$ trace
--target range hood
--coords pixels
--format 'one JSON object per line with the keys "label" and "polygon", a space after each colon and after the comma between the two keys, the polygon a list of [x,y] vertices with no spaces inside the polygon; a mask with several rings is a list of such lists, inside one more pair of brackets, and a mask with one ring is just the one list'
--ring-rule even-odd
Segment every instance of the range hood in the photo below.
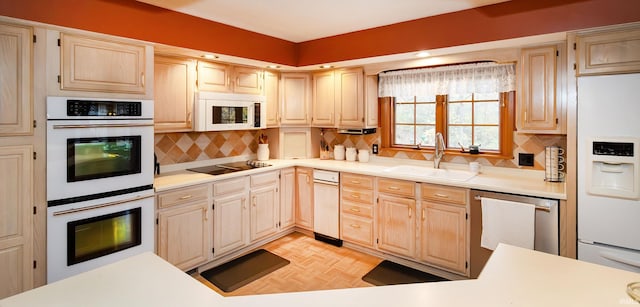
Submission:
{"label": "range hood", "polygon": [[368,134],[372,134],[376,132],[376,128],[361,128],[359,129],[338,129],[337,132],[341,134],[361,135]]}

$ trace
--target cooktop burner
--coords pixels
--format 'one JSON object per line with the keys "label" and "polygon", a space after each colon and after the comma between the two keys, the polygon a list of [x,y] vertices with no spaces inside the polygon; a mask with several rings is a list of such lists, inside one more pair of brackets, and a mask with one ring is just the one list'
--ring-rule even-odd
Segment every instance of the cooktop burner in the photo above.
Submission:
{"label": "cooktop burner", "polygon": [[218,175],[230,173],[257,168],[272,166],[271,165],[260,161],[249,160],[250,161],[242,162],[244,161],[216,165],[194,168],[188,169],[186,170],[213,175]]}

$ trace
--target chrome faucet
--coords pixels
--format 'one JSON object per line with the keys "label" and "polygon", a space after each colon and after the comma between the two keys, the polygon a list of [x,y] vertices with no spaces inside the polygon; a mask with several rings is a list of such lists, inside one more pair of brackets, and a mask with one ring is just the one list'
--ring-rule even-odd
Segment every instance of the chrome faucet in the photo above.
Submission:
{"label": "chrome faucet", "polygon": [[436,168],[440,168],[440,164],[441,160],[445,153],[445,146],[442,134],[439,131],[435,136],[435,141],[434,162],[434,167]]}

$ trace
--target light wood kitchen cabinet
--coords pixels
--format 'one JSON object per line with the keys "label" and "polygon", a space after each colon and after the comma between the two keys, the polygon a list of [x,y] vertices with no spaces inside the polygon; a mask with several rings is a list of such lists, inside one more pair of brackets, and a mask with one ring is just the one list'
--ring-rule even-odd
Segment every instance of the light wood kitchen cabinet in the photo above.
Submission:
{"label": "light wood kitchen cabinet", "polygon": [[280,173],[280,222],[279,227],[281,231],[295,226],[296,218],[296,176],[295,167],[282,169]]}
{"label": "light wood kitchen cabinet", "polygon": [[279,99],[279,74],[275,72],[265,71],[264,76],[264,92],[266,108],[266,124],[268,128],[278,127],[280,123],[279,121],[280,113],[279,108],[280,104]]}
{"label": "light wood kitchen cabinet", "polygon": [[169,57],[156,55],[154,61],[154,128],[155,132],[169,132],[192,131],[192,127],[194,96],[196,73],[196,64],[195,60],[190,59]]}
{"label": "light wood kitchen cabinet", "polygon": [[576,76],[629,73],[640,72],[640,28],[636,26],[629,28],[623,28],[613,31],[585,33],[576,35],[576,49],[577,67]]}
{"label": "light wood kitchen cabinet", "polygon": [[0,270],[3,276],[0,280],[0,299],[31,289],[33,285],[34,264],[33,257],[33,237],[32,222],[34,215],[33,206],[33,147],[29,145],[20,145],[16,146],[0,146],[0,168],[3,174],[0,178]]}
{"label": "light wood kitchen cabinet", "polygon": [[374,247],[374,193],[373,189],[374,177],[347,173],[342,172],[340,181],[341,185],[341,237],[345,242],[350,242],[370,247]]}
{"label": "light wood kitchen cabinet", "polygon": [[314,197],[313,192],[313,170],[310,168],[296,167],[296,190],[297,194],[296,211],[296,226],[309,230],[313,230],[313,214],[314,210],[313,205],[313,201]]}
{"label": "light wood kitchen cabinet", "polygon": [[188,270],[206,262],[211,257],[211,231],[210,224],[211,214],[208,185],[192,187],[157,194],[158,213],[157,230],[157,249],[158,255],[182,270]]}
{"label": "light wood kitchen cabinet", "polygon": [[565,68],[562,66],[565,48],[560,45],[549,45],[522,49],[520,67],[520,99],[517,99],[517,127],[519,132],[526,133],[536,133],[559,134],[566,133],[566,126],[564,116],[564,99],[561,92]]}
{"label": "light wood kitchen cabinet", "polygon": [[344,128],[362,128],[366,126],[365,119],[364,82],[364,72],[362,68],[352,68],[339,70],[335,72],[336,99],[335,104],[338,116],[337,127]]}
{"label": "light wood kitchen cabinet", "polygon": [[60,33],[61,63],[60,90],[89,91],[113,93],[146,94],[145,80],[146,72],[145,46],[140,44],[126,43],[86,37],[64,33]]}
{"label": "light wood kitchen cabinet", "polygon": [[335,98],[336,94],[335,89],[335,82],[334,71],[324,71],[324,72],[313,73],[313,87],[312,91],[313,95],[312,104],[312,126],[319,127],[335,127],[335,120],[334,116],[335,112]]}
{"label": "light wood kitchen cabinet", "polygon": [[245,176],[239,178],[235,178],[213,183],[213,204],[214,208],[213,229],[213,235],[214,257],[218,257],[247,245],[249,240],[248,236],[249,208],[249,177]]}
{"label": "light wood kitchen cabinet", "polygon": [[280,81],[280,110],[279,121],[281,126],[307,126],[310,124],[309,111],[311,99],[311,79],[309,74],[303,73],[282,73]]}
{"label": "light wood kitchen cabinet", "polygon": [[385,250],[400,255],[413,258],[415,254],[416,228],[416,207],[415,192],[416,188],[414,182],[392,179],[382,178],[378,178],[378,214],[377,218],[378,224],[378,249]]}
{"label": "light wood kitchen cabinet", "polygon": [[259,95],[262,94],[263,74],[262,70],[254,67],[233,66],[220,63],[216,63],[204,61],[198,61],[197,66],[197,79],[198,90],[205,92],[209,91],[216,92],[228,92]]}
{"label": "light wood kitchen cabinet", "polygon": [[0,102],[0,136],[23,135],[33,135],[33,108],[31,91],[32,87],[32,54],[33,28],[0,24],[0,64],[0,92],[2,95]]}
{"label": "light wood kitchen cabinet", "polygon": [[418,255],[420,260],[463,275],[468,275],[468,242],[467,238],[468,220],[467,209],[469,191],[465,189],[426,184],[422,184],[422,199],[419,226],[419,233],[420,251]]}
{"label": "light wood kitchen cabinet", "polygon": [[279,212],[280,205],[279,192],[279,171],[273,171],[250,176],[251,188],[250,195],[251,199],[250,218],[250,243],[278,232],[278,228],[280,219]]}

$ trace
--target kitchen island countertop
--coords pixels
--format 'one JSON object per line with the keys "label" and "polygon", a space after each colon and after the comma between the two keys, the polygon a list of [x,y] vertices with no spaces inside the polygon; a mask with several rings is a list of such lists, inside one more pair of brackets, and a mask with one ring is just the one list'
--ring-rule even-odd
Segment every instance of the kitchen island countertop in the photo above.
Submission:
{"label": "kitchen island countertop", "polygon": [[624,292],[628,283],[640,280],[640,274],[620,270],[507,245],[500,244],[492,256],[478,279],[470,280],[317,291],[232,297],[223,297],[152,253],[145,253],[35,289],[1,300],[0,307],[39,306],[188,306],[192,307],[205,306],[360,306],[533,306],[611,306],[636,305]]}

